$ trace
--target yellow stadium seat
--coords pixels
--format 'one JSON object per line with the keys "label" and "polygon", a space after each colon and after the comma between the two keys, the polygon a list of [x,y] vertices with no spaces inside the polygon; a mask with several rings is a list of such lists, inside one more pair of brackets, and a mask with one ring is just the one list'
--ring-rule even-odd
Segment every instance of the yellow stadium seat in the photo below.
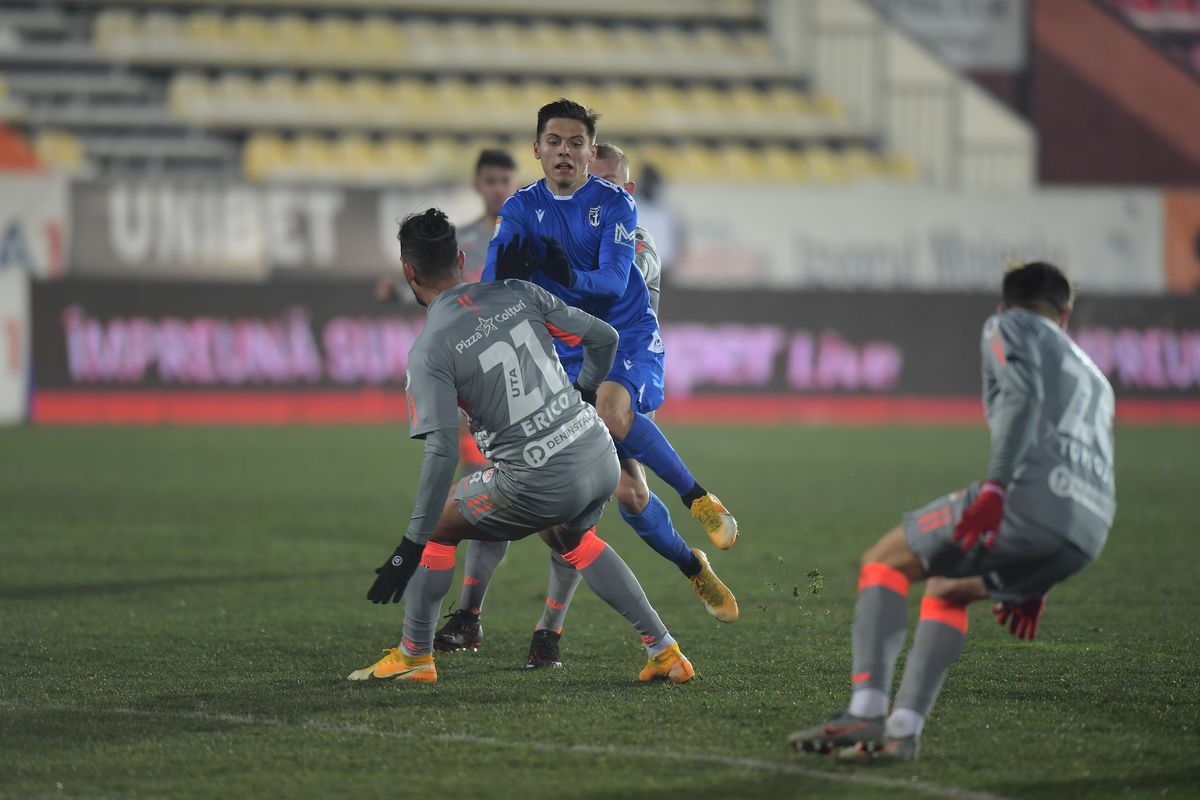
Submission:
{"label": "yellow stadium seat", "polygon": [[145,53],[174,59],[193,50],[181,38],[180,18],[174,12],[152,11],[143,18],[139,33],[141,44],[140,49]]}
{"label": "yellow stadium seat", "polygon": [[251,181],[261,181],[271,177],[289,162],[290,158],[289,148],[280,137],[274,134],[260,133],[252,136],[245,144],[242,155],[242,168],[244,176]]}
{"label": "yellow stadium seat", "polygon": [[884,160],[886,173],[893,178],[905,181],[915,181],[920,179],[920,168],[918,163],[912,158],[906,154],[898,153],[889,153]]}
{"label": "yellow stadium seat", "polygon": [[883,174],[883,169],[878,157],[875,153],[861,146],[852,146],[844,149],[841,155],[843,166],[849,178],[854,179],[865,179],[876,178]]}
{"label": "yellow stadium seat", "polygon": [[268,63],[270,59],[274,33],[263,16],[256,14],[241,13],[234,17],[229,29],[229,44],[235,51],[239,60],[255,63]]}
{"label": "yellow stadium seat", "polygon": [[140,31],[140,27],[131,12],[120,10],[105,10],[97,16],[93,31],[93,45],[99,51],[111,56],[120,56],[128,54],[133,47]]}
{"label": "yellow stadium seat", "polygon": [[306,135],[298,138],[293,144],[289,166],[301,176],[316,179],[325,179],[337,175],[337,161],[333,146],[329,140],[319,135]]}
{"label": "yellow stadium seat", "polygon": [[254,116],[259,107],[259,99],[258,84],[243,73],[223,73],[215,83],[209,113],[209,118],[232,119],[237,120]]}
{"label": "yellow stadium seat", "polygon": [[87,165],[82,145],[76,137],[67,131],[50,129],[39,132],[34,143],[34,151],[41,162],[55,169],[70,173],[78,173],[84,170]]}
{"label": "yellow stadium seat", "polygon": [[784,145],[773,144],[764,147],[761,154],[762,164],[766,180],[774,182],[800,182],[808,179],[804,160],[797,151]]}
{"label": "yellow stadium seat", "polygon": [[223,47],[229,42],[230,34],[223,18],[219,14],[211,12],[197,12],[188,16],[184,22],[182,31],[183,35],[189,42],[189,46],[201,48],[207,52],[216,47]]}
{"label": "yellow stadium seat", "polygon": [[419,175],[422,168],[422,158],[421,151],[413,140],[407,137],[390,137],[381,143],[377,151],[378,167],[381,176],[396,182],[411,182],[415,176]]}
{"label": "yellow stadium seat", "polygon": [[209,83],[201,73],[185,72],[176,74],[171,80],[168,90],[167,104],[169,113],[179,119],[204,120],[209,112]]}
{"label": "yellow stadium seat", "polygon": [[744,32],[738,37],[737,47],[743,55],[753,60],[768,62],[775,58],[774,48],[767,37],[763,34],[758,32]]}
{"label": "yellow stadium seat", "polygon": [[339,173],[346,178],[358,181],[368,180],[378,177],[380,173],[379,166],[381,159],[373,142],[367,137],[357,134],[340,136],[333,146],[333,157]]}
{"label": "yellow stadium seat", "polygon": [[358,56],[356,52],[359,42],[356,26],[344,17],[336,16],[324,16],[312,26],[313,50],[303,57],[310,63],[326,65],[341,65],[355,60]]}
{"label": "yellow stadium seat", "polygon": [[397,59],[403,54],[405,42],[400,30],[399,25],[384,17],[372,16],[364,20],[361,30],[361,42],[362,50],[365,56],[376,59],[384,63],[388,63]]}
{"label": "yellow stadium seat", "polygon": [[348,105],[348,118],[359,124],[366,125],[386,125],[388,118],[388,98],[387,87],[380,79],[373,76],[358,76],[352,80],[347,88],[346,97]]}
{"label": "yellow stadium seat", "polygon": [[811,146],[804,151],[805,171],[811,181],[822,183],[844,183],[848,178],[844,164],[837,154],[822,146]]}
{"label": "yellow stadium seat", "polygon": [[273,62],[286,64],[295,62],[306,63],[317,46],[313,28],[304,17],[293,14],[286,14],[274,19],[269,46],[270,57]]}
{"label": "yellow stadium seat", "polygon": [[347,92],[340,80],[327,74],[312,75],[299,86],[299,100],[313,115],[322,117],[324,120],[345,117],[348,109]]}
{"label": "yellow stadium seat", "polygon": [[765,180],[770,176],[760,153],[757,149],[738,144],[729,144],[720,148],[717,154],[717,160],[720,167],[724,171],[723,179],[732,182],[749,182]]}
{"label": "yellow stadium seat", "polygon": [[813,111],[823,116],[836,120],[845,120],[845,115],[844,108],[839,100],[834,96],[824,93],[819,92],[814,94],[810,97],[810,103]]}

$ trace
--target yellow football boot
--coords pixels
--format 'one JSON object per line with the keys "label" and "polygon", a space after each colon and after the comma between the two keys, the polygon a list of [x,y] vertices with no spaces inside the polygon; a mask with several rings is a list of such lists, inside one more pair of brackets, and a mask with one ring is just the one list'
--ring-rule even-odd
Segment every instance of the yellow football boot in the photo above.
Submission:
{"label": "yellow football boot", "polygon": [[695,674],[692,664],[681,652],[677,643],[673,643],[659,654],[648,659],[646,665],[639,674],[639,681],[665,680],[672,683],[683,683],[692,679]]}
{"label": "yellow football boot", "polygon": [[739,618],[739,609],[735,596],[717,576],[710,565],[705,553],[695,548],[690,548],[702,565],[701,571],[688,579],[693,589],[711,615],[723,622],[733,622]]}
{"label": "yellow football boot", "polygon": [[738,536],[738,526],[737,521],[716,496],[710,492],[692,502],[690,506],[691,515],[699,521],[716,547],[722,550],[728,550],[734,545]]}
{"label": "yellow football boot", "polygon": [[437,683],[437,674],[432,654],[409,656],[402,652],[400,648],[385,649],[386,656],[368,667],[354,671],[348,675],[348,679],[358,681],[367,680],[373,677],[380,679],[392,679]]}

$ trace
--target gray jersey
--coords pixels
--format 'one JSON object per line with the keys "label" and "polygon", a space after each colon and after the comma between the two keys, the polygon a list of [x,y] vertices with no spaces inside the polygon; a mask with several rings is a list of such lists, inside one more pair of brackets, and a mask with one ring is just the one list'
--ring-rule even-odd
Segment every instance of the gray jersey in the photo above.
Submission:
{"label": "gray jersey", "polygon": [[500,466],[537,468],[578,441],[606,442],[609,436],[589,405],[582,402],[555,355],[553,338],[585,346],[585,364],[577,380],[582,387],[595,389],[607,373],[615,356],[617,335],[611,327],[532,284],[517,279],[479,284],[461,284],[442,293],[429,307],[426,325],[409,353],[408,396],[412,437],[419,437],[435,430],[456,430],[460,408],[465,414],[484,455]]}
{"label": "gray jersey", "polygon": [[1046,531],[1065,538],[1093,558],[1103,547],[1115,513],[1113,438],[1114,395],[1110,384],[1087,356],[1053,321],[1023,309],[1010,309],[990,317],[984,325],[981,344],[983,363],[983,396],[993,445],[987,478],[1009,486],[1004,513],[1016,524]]}
{"label": "gray jersey", "polygon": [[464,251],[465,261],[463,269],[464,280],[470,283],[478,282],[486,261],[488,245],[496,226],[495,219],[484,216],[470,223],[455,227],[459,247]]}
{"label": "gray jersey", "polygon": [[636,247],[635,252],[635,265],[641,273],[649,291],[651,308],[658,315],[661,290],[661,278],[662,270],[661,263],[654,240],[646,230],[639,225],[635,230]]}

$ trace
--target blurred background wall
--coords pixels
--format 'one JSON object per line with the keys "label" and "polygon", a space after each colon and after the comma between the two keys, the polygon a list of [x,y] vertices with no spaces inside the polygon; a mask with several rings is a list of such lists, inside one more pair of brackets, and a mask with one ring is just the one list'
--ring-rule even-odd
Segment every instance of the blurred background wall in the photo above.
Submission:
{"label": "blurred background wall", "polygon": [[606,3],[456,0],[11,0],[0,4],[0,416],[6,422],[256,422],[400,420],[407,350],[423,319],[416,305],[381,306],[371,297],[374,281],[398,269],[397,220],[434,203],[466,227],[484,212],[469,182],[481,148],[508,149],[523,183],[541,177],[531,146],[537,107],[564,94],[601,112],[600,135],[629,152],[641,214],[664,256],[663,322],[668,364],[668,417],[691,420],[978,420],[978,332],[1008,260],[1053,259],[1078,281],[1081,297],[1072,332],[1115,383],[1124,420],[1200,422],[1200,0],[610,0]]}

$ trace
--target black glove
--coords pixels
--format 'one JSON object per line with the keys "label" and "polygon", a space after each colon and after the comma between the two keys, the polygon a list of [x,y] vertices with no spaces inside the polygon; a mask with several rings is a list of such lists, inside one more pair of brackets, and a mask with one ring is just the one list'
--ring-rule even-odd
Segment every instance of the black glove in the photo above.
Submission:
{"label": "black glove", "polygon": [[573,387],[580,395],[583,401],[595,407],[597,394],[595,390],[587,390],[583,388],[577,383],[573,383]]}
{"label": "black glove", "polygon": [[377,576],[366,597],[376,605],[400,601],[409,582],[415,573],[425,546],[413,542],[405,537],[386,562],[375,570]]}
{"label": "black glove", "polygon": [[501,280],[513,278],[527,280],[533,270],[529,257],[531,241],[527,239],[522,241],[515,234],[507,245],[503,244],[498,245],[495,266],[495,280]]}
{"label": "black glove", "polygon": [[544,236],[540,237],[546,248],[546,255],[540,258],[530,259],[533,269],[541,272],[548,277],[569,288],[573,288],[575,281],[575,275],[561,246],[556,240],[551,237]]}

